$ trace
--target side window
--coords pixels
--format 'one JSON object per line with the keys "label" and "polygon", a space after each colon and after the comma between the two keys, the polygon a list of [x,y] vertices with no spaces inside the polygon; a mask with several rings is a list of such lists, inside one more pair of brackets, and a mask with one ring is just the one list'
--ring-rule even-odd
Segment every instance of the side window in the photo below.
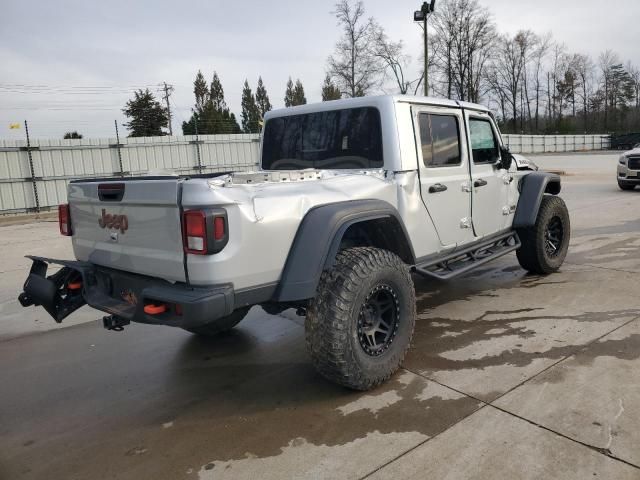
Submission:
{"label": "side window", "polygon": [[493,164],[499,160],[499,149],[497,141],[490,122],[488,120],[474,119],[470,119],[470,134],[473,159],[475,164]]}
{"label": "side window", "polygon": [[440,115],[423,113],[419,115],[419,123],[422,153],[425,166],[432,168],[439,167],[456,166],[461,164],[461,158],[458,120],[456,116],[448,115]]}

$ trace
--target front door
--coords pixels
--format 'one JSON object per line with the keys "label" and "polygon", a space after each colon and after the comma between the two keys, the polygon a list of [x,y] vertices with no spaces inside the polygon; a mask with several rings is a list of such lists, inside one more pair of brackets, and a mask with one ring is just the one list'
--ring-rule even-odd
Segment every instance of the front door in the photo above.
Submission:
{"label": "front door", "polygon": [[501,156],[497,132],[492,120],[488,115],[472,112],[467,119],[469,127],[469,148],[471,152],[471,179],[473,191],[472,196],[472,214],[474,231],[477,237],[487,236],[501,231],[509,227],[510,214],[509,199],[509,189],[512,178],[506,170],[500,169]]}
{"label": "front door", "polygon": [[413,111],[419,147],[419,167],[422,197],[429,214],[433,221],[441,242],[444,248],[451,247],[473,240],[473,233],[471,219],[471,203],[468,148],[466,142],[462,141],[464,129],[462,110],[428,107],[414,107]]}

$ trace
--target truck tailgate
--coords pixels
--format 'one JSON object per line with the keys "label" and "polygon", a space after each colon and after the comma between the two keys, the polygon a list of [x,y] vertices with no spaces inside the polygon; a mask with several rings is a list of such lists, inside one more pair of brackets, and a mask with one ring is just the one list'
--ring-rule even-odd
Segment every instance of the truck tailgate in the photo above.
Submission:
{"label": "truck tailgate", "polygon": [[185,281],[184,260],[179,203],[181,179],[172,177],[158,179],[114,180],[76,182],[70,183],[68,195],[71,213],[74,253],[79,260],[139,274],[148,275],[174,281]]}

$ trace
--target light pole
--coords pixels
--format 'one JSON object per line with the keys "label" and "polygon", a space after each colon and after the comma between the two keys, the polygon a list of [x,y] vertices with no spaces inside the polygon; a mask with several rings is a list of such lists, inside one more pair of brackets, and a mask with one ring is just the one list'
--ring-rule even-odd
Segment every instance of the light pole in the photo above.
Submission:
{"label": "light pole", "polygon": [[423,22],[424,40],[424,93],[426,97],[429,93],[428,68],[428,35],[427,22],[428,14],[433,13],[435,9],[435,4],[436,0],[431,0],[430,4],[425,1],[422,5],[421,9],[414,12],[414,22]]}

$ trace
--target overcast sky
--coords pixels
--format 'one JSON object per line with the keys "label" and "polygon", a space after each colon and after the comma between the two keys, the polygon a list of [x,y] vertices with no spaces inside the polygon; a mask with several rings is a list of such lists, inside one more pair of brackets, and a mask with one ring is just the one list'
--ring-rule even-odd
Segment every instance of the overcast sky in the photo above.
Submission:
{"label": "overcast sky", "polygon": [[[222,81],[228,103],[239,118],[242,84],[247,77],[253,89],[261,74],[274,107],[283,107],[284,88],[289,76],[301,78],[309,102],[319,101],[326,61],[340,33],[331,11],[334,0],[246,0],[242,1],[194,0],[187,2],[112,0],[106,2],[43,0],[3,1],[0,31],[0,138],[23,138],[24,130],[9,130],[9,124],[28,119],[33,137],[60,137],[66,130],[78,130],[86,136],[112,136],[114,118],[123,123],[121,109],[135,87],[154,86],[164,81],[173,85],[174,131],[180,132],[180,123],[189,117],[193,102],[192,81],[200,68],[209,82],[215,69]],[[638,27],[640,4],[639,0],[537,0],[533,2],[510,0],[481,0],[481,4],[489,8],[501,33],[529,29],[542,33],[549,31],[571,51],[597,55],[606,48],[616,51],[623,61],[631,60],[640,66],[640,31]],[[414,61],[413,71],[417,71],[421,45],[421,30],[412,21],[412,12],[420,6],[420,0],[364,0],[367,14],[375,17],[393,39],[402,39]]]}

